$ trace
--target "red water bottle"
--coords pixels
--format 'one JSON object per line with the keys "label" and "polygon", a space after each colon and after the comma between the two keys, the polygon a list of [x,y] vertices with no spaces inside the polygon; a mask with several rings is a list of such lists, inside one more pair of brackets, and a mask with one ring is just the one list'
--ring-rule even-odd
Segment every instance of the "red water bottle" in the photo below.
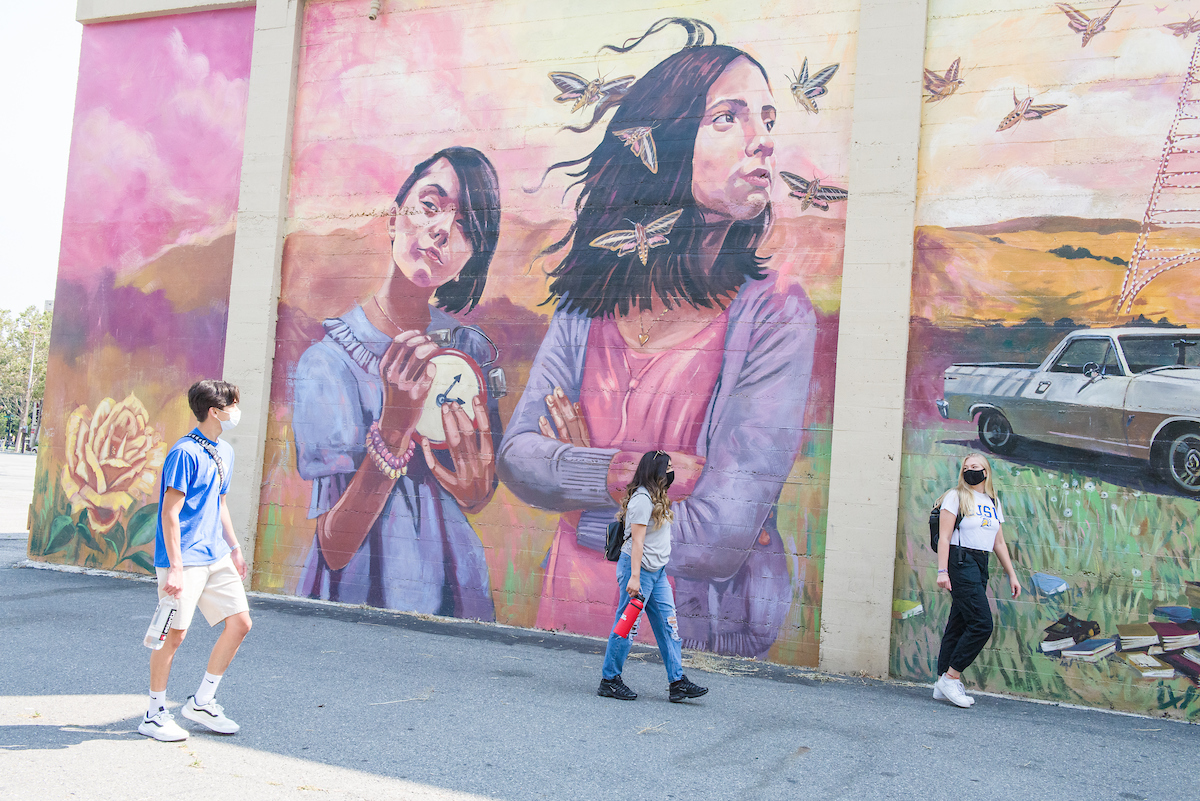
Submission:
{"label": "red water bottle", "polygon": [[628,638],[631,630],[638,616],[645,606],[640,595],[636,595],[631,598],[622,612],[614,628],[613,633],[622,638]]}

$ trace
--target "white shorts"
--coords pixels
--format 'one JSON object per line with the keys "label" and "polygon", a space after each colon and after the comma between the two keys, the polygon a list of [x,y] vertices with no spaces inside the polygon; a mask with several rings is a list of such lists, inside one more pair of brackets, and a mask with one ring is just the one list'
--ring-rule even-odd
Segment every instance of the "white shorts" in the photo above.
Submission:
{"label": "white shorts", "polygon": [[[249,611],[248,602],[242,580],[234,566],[230,554],[211,564],[199,566],[186,566],[182,568],[182,591],[177,600],[177,611],[171,625],[172,629],[187,630],[198,607],[211,627],[233,615]],[[164,589],[167,569],[156,568],[159,599],[166,596]]]}

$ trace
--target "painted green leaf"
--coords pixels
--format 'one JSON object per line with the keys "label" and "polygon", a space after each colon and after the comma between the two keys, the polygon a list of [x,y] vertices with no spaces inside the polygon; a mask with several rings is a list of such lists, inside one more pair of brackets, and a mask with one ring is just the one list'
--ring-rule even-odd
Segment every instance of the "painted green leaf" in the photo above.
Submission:
{"label": "painted green leaf", "polygon": [[51,522],[49,540],[43,555],[53,554],[62,551],[69,545],[75,534],[75,526],[72,518],[67,515],[59,515]]}
{"label": "painted green leaf", "polygon": [[114,554],[123,554],[127,549],[127,535],[125,527],[118,521],[105,536],[105,540],[109,543],[113,550]]}
{"label": "painted green leaf", "polygon": [[75,527],[77,536],[89,547],[97,551],[101,551],[102,547],[97,541],[90,528],[88,517],[86,508],[80,514]]}
{"label": "painted green leaf", "polygon": [[153,574],[155,571],[153,559],[146,551],[137,551],[126,556],[118,562],[118,566],[121,562],[130,561],[145,572]]}
{"label": "painted green leaf", "polygon": [[103,539],[105,543],[109,546],[109,549],[115,554],[119,553],[119,549],[113,539],[107,536],[106,535]]}
{"label": "painted green leaf", "polygon": [[157,529],[158,503],[143,505],[136,510],[130,518],[127,529],[128,533],[128,541],[127,548],[132,549],[147,545],[155,540]]}

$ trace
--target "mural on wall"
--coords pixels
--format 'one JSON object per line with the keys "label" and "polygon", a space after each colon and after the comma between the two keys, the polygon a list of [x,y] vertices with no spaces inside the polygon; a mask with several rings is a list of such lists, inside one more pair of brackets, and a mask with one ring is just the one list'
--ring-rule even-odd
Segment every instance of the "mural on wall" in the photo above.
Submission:
{"label": "mural on wall", "polygon": [[781,2],[747,22],[726,2],[703,3],[691,19],[620,3],[568,36],[560,5],[516,12],[498,4],[464,13],[450,5],[368,20],[343,3],[306,3],[266,474],[256,557],[256,589],[603,636],[611,628],[617,596],[614,567],[603,559],[604,530],[642,452],[669,450],[676,468],[673,570],[681,632],[688,647],[803,664],[816,663],[846,172],[856,8],[850,4],[800,18]]}
{"label": "mural on wall", "polygon": [[902,495],[891,669],[896,676],[932,681],[950,597],[938,589],[926,522],[932,502],[957,482],[957,465],[970,450],[989,452],[1006,520],[1004,532],[1027,593],[1014,602],[1002,588],[994,593],[995,634],[964,680],[983,689],[1194,719],[1200,716],[1200,585],[1196,567],[1200,497],[1200,204],[1195,157],[1198,56],[1190,21],[1167,20],[1150,7],[1116,5],[1096,11],[1053,3],[1040,10],[1013,2],[983,12],[959,0],[931,4],[927,43]]}
{"label": "mural on wall", "polygon": [[185,390],[199,377],[221,374],[254,13],[251,8],[85,26],[83,37],[43,417],[31,519],[30,558],[152,573],[158,475],[169,443],[193,427]]}

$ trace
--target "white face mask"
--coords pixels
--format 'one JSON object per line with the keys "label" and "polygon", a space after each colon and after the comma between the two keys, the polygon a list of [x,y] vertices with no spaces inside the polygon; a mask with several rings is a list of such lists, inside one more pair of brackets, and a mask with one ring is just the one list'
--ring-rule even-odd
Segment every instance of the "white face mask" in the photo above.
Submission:
{"label": "white face mask", "polygon": [[241,409],[236,406],[228,410],[229,415],[230,415],[228,420],[220,420],[222,431],[228,431],[234,429],[240,421],[241,413]]}

